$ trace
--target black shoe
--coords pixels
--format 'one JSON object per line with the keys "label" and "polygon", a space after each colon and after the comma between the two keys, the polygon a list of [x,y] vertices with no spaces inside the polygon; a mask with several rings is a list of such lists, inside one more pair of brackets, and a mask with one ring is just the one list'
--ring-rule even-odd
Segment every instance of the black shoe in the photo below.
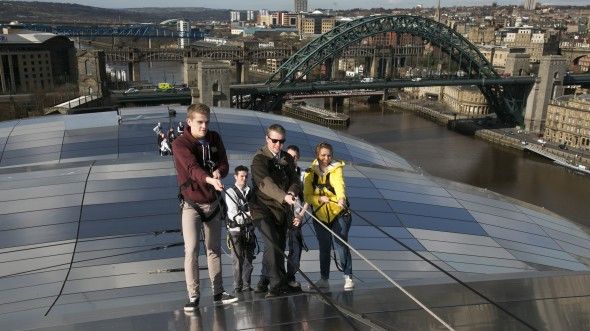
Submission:
{"label": "black shoe", "polygon": [[265,296],[266,299],[271,298],[273,298],[278,296],[282,293],[280,291],[276,289],[272,289],[267,292]]}
{"label": "black shoe", "polygon": [[223,292],[216,294],[213,299],[215,304],[227,304],[232,303],[238,301],[238,298],[227,293],[228,292],[223,291]]}
{"label": "black shoe", "polygon": [[259,281],[256,287],[255,292],[256,293],[263,293],[268,291],[268,286],[269,282],[264,280],[260,280],[262,281]]}
{"label": "black shoe", "polygon": [[199,302],[199,298],[197,298],[193,300],[191,299],[190,301],[184,305],[184,311],[191,312],[197,311],[198,310]]}
{"label": "black shoe", "polygon": [[254,290],[252,288],[248,286],[248,287],[243,288],[242,291],[243,292],[250,292]]}
{"label": "black shoe", "polygon": [[236,293],[241,293],[242,292],[242,288],[236,288],[234,289],[234,293],[238,294]]}

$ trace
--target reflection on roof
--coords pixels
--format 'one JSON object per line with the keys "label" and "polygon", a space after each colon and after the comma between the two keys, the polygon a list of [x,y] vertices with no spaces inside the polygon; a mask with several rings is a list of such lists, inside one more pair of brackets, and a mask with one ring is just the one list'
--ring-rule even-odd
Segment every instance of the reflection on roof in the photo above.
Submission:
{"label": "reflection on roof", "polygon": [[[116,319],[123,324],[139,320],[157,330],[160,313],[171,326],[178,321],[185,329],[197,317],[178,317],[178,310],[185,298],[184,275],[173,270],[182,267],[183,250],[180,243],[176,180],[172,159],[157,156],[152,128],[157,122],[168,123],[166,107],[121,109],[121,125],[115,113],[56,116],[0,123],[0,323],[4,330],[56,327],[79,323],[79,328],[104,326]],[[446,270],[468,280],[526,278],[590,271],[590,236],[580,226],[542,209],[483,190],[425,175],[397,155],[331,129],[269,114],[230,109],[213,109],[210,128],[221,133],[229,155],[231,169],[240,164],[250,165],[252,154],[263,144],[264,130],[271,123],[281,123],[287,130],[287,143],[300,146],[303,166],[308,167],[314,146],[321,141],[329,141],[334,147],[336,157],[347,161],[345,176],[352,209]],[[350,232],[350,243],[394,279],[409,284],[433,284],[444,282],[443,274],[356,217]],[[263,319],[275,309],[260,298],[247,297],[248,303],[215,310],[208,301],[202,302],[200,322],[210,326],[219,318],[226,321],[226,329],[270,326],[291,322],[301,326],[301,317],[287,315],[288,322]],[[358,305],[371,290],[388,286],[379,274],[353,255],[357,289],[353,294],[332,294],[350,308]],[[337,315],[313,296],[303,295],[278,303],[306,309],[312,328],[342,328]],[[313,279],[319,278],[318,246],[310,223],[303,231],[309,250],[302,255],[302,269]],[[231,287],[231,258],[223,256],[225,287]],[[207,272],[201,272],[203,298],[208,292]],[[65,279],[63,292],[47,317],[43,316],[59,293]],[[236,319],[242,309],[252,316],[248,323]],[[254,283],[261,267],[258,257],[253,278]],[[334,272],[334,285],[342,284]],[[148,311],[154,314],[140,319]],[[201,266],[207,265],[202,255]],[[232,183],[229,175],[225,183]]]}

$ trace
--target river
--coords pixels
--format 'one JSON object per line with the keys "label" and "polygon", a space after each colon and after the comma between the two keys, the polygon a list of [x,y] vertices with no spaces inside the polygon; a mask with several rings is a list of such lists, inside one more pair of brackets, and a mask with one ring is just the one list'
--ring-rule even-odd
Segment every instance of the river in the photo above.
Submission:
{"label": "river", "polygon": [[491,144],[473,137],[462,135],[420,117],[409,111],[394,112],[376,109],[350,112],[351,124],[344,132],[362,138],[371,143],[392,151],[431,174],[439,177],[480,187],[543,207],[565,217],[590,227],[590,202],[590,176],[577,173],[563,167],[557,166],[550,161],[533,154]]}

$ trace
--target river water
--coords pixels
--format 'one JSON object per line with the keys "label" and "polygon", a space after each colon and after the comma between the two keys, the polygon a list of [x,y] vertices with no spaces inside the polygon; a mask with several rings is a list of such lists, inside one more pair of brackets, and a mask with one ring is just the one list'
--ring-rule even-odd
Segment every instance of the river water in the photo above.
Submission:
{"label": "river water", "polygon": [[351,111],[351,125],[343,131],[394,152],[432,175],[484,188],[524,201],[540,206],[582,224],[590,226],[590,176],[577,173],[563,167],[555,166],[552,162],[533,154],[491,144],[473,137],[462,135],[420,117],[409,111],[394,112],[390,110],[375,110]]}
{"label": "river water", "polygon": [[[351,125],[343,131],[394,152],[432,175],[484,188],[543,207],[579,223],[590,226],[590,176],[579,174],[565,168],[557,166],[538,156],[494,145],[478,139],[456,133],[407,111],[395,112],[388,110],[383,111],[379,106],[369,108],[353,105],[345,111],[350,111]],[[141,63],[141,78],[155,84],[159,82],[182,83],[182,64],[174,62],[156,62],[151,64]],[[117,69],[126,70],[126,66],[112,66]]]}

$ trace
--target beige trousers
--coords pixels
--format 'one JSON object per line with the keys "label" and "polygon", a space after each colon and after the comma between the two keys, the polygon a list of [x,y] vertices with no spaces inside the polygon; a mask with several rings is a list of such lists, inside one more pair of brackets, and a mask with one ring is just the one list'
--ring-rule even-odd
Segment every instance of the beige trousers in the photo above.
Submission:
{"label": "beige trousers", "polygon": [[[182,211],[182,232],[184,241],[185,257],[184,264],[187,289],[189,297],[199,297],[200,293],[199,288],[199,241],[202,223],[204,231],[204,240],[206,252],[208,272],[212,286],[213,295],[223,292],[221,264],[221,211],[211,220],[207,222],[202,222],[198,213],[189,205],[185,201]],[[211,204],[198,204],[206,215],[209,215],[218,202]]]}

